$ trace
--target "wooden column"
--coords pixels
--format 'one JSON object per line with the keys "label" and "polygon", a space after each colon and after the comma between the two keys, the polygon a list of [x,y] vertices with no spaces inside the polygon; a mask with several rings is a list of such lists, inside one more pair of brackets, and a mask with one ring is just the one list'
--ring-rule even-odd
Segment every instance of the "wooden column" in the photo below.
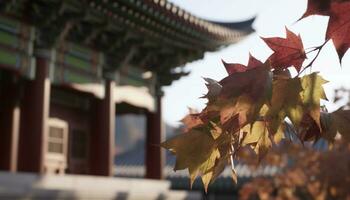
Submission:
{"label": "wooden column", "polygon": [[4,170],[14,172],[17,170],[17,156],[18,140],[19,128],[20,112],[19,103],[20,93],[20,89],[18,81],[18,77],[10,73],[6,73],[1,83],[0,88],[0,151],[0,170]]}
{"label": "wooden column", "polygon": [[156,111],[153,113],[149,112],[146,114],[147,119],[146,130],[146,153],[145,157],[146,169],[146,178],[155,179],[163,179],[163,175],[162,170],[163,172],[165,154],[163,149],[159,146],[162,141],[163,143],[164,135],[164,130],[162,122],[161,107],[161,101],[162,95],[158,94],[156,97]]}
{"label": "wooden column", "polygon": [[103,100],[99,100],[96,102],[95,115],[93,119],[93,130],[91,135],[90,152],[90,174],[94,175],[109,176],[114,176],[114,152],[115,118],[115,103],[113,98],[114,94],[115,82],[107,79],[105,86],[105,96]]}
{"label": "wooden column", "polygon": [[43,173],[44,151],[45,153],[46,145],[47,122],[49,115],[50,91],[50,81],[48,77],[49,67],[49,60],[42,57],[37,57],[36,72],[35,80],[26,82],[24,85],[24,91],[21,103],[21,110],[22,110],[20,122],[21,121],[18,155],[18,171],[32,172]]}

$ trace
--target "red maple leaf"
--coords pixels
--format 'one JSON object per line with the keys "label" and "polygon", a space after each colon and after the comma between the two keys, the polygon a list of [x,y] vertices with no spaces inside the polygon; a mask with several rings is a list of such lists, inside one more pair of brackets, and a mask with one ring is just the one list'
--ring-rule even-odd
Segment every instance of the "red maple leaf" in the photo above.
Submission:
{"label": "red maple leaf", "polygon": [[350,30],[350,2],[332,2],[330,12],[330,17],[326,34],[326,39],[332,39],[333,42],[338,54],[340,60],[341,60],[347,50],[350,46],[350,34],[349,36]]}
{"label": "red maple leaf", "polygon": [[349,0],[308,0],[307,8],[305,12],[301,18],[300,19],[307,17],[311,15],[330,15],[331,4],[335,2],[344,2]]}
{"label": "red maple leaf", "polygon": [[225,100],[236,97],[242,94],[247,94],[254,99],[257,99],[264,94],[263,93],[268,86],[267,86],[270,80],[270,65],[264,64],[259,67],[254,68],[241,73],[235,73],[231,74],[220,81],[219,82],[222,87],[219,96],[218,94],[219,99],[223,99]]}
{"label": "red maple leaf", "polygon": [[329,13],[330,6],[331,2],[331,0],[308,0],[307,9],[306,11],[300,19],[307,17],[311,15],[328,15]]}
{"label": "red maple leaf", "polygon": [[226,62],[222,60],[223,64],[224,64],[225,68],[229,75],[230,75],[237,72],[244,72],[250,69],[256,68],[257,67],[263,65],[263,63],[259,60],[258,60],[249,53],[249,57],[248,64],[247,66],[237,63],[226,63]]}
{"label": "red maple leaf", "polygon": [[272,67],[272,68],[279,69],[284,69],[289,67],[293,65],[296,69],[299,72],[302,66],[302,64],[306,57],[302,42],[300,35],[298,35],[298,36],[286,28],[286,38],[275,37],[271,38],[262,38],[265,42],[274,52],[269,58],[270,63]]}

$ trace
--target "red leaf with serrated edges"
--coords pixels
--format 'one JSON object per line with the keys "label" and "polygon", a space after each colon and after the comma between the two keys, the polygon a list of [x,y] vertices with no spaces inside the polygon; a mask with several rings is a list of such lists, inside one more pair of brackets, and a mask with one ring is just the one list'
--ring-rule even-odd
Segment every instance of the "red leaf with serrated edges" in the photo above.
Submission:
{"label": "red leaf with serrated edges", "polygon": [[330,6],[331,2],[331,0],[308,0],[307,9],[303,16],[300,19],[307,17],[311,15],[328,15],[329,13]]}
{"label": "red leaf with serrated edges", "polygon": [[326,34],[326,39],[332,39],[333,42],[338,54],[340,61],[350,46],[350,2],[332,2],[331,7],[330,13],[330,17]]}
{"label": "red leaf with serrated edges", "polygon": [[302,19],[311,15],[330,15],[331,11],[330,12],[331,6],[331,4],[335,2],[344,2],[349,0],[308,0],[307,7],[306,11],[300,19]]}
{"label": "red leaf with serrated edges", "polygon": [[222,61],[223,65],[224,65],[226,70],[229,75],[239,72],[245,72],[246,70],[246,66],[242,65],[243,64],[233,63],[226,63],[223,59]]}
{"label": "red leaf with serrated edges", "polygon": [[245,72],[247,70],[252,69],[259,66],[263,65],[263,63],[259,60],[258,60],[250,54],[249,55],[248,65],[247,66],[237,63],[226,63],[226,62],[222,60],[223,64],[224,64],[225,68],[229,75],[233,74],[234,73],[241,72]]}
{"label": "red leaf with serrated edges", "polygon": [[267,88],[267,84],[271,82],[271,78],[270,67],[268,64],[264,64],[259,67],[240,73],[234,73],[226,77],[219,82],[222,87],[219,96],[218,94],[218,99],[223,99],[228,100],[226,99],[236,98],[244,94],[248,95],[254,99],[257,99],[264,94],[261,93]]}
{"label": "red leaf with serrated edges", "polygon": [[294,66],[297,71],[299,72],[302,66],[303,61],[305,60],[306,56],[300,35],[298,35],[298,36],[286,28],[286,38],[275,37],[271,38],[262,38],[265,42],[274,52],[269,58],[270,63],[272,67],[272,68],[279,69],[283,69],[287,68],[291,66]]}

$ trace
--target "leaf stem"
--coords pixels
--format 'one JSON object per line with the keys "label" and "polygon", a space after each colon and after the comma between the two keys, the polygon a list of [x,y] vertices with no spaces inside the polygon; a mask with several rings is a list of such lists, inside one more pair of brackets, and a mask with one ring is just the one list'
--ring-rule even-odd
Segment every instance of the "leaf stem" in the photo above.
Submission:
{"label": "leaf stem", "polygon": [[234,163],[234,159],[235,153],[233,145],[231,143],[231,149],[232,155],[231,153],[230,158],[231,170],[235,170]]}
{"label": "leaf stem", "polygon": [[319,50],[318,47],[314,47],[313,49],[307,52],[304,53],[307,54],[308,54],[317,50]]}
{"label": "leaf stem", "polygon": [[317,47],[316,47],[308,52],[304,53],[307,54],[313,52],[313,51],[317,51],[317,53],[313,59],[312,59],[310,63],[305,66],[298,74],[297,76],[299,76],[308,68],[312,66],[312,65],[318,57],[322,49],[328,41],[327,39],[324,43]]}

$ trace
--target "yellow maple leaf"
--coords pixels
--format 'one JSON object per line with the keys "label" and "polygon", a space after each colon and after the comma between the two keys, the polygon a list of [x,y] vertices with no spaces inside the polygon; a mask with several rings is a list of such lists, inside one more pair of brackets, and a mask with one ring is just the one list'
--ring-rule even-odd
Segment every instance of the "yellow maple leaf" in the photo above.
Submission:
{"label": "yellow maple leaf", "polygon": [[328,100],[327,99],[327,98],[322,85],[328,82],[315,72],[308,75],[302,77],[301,80],[302,87],[303,89],[300,94],[304,108],[315,121],[317,125],[321,128],[320,119],[320,99]]}

